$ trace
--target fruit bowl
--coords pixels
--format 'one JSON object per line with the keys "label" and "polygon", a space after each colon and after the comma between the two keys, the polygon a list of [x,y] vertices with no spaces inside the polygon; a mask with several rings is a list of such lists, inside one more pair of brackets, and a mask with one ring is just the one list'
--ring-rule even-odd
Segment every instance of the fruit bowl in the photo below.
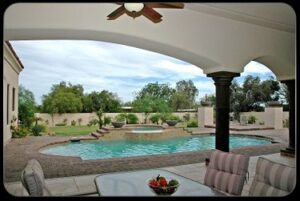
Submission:
{"label": "fruit bowl", "polygon": [[176,192],[179,186],[180,185],[178,180],[170,178],[167,178],[159,175],[157,176],[147,180],[147,183],[151,191],[157,195],[171,195]]}

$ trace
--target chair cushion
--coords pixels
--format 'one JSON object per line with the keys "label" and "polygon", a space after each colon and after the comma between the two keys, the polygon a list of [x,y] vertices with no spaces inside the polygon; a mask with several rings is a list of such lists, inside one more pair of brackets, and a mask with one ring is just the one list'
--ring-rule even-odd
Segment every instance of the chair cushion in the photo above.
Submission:
{"label": "chair cushion", "polygon": [[30,196],[45,196],[50,195],[50,194],[49,190],[45,187],[44,174],[41,166],[37,160],[33,159],[31,159],[27,164],[21,175],[21,179],[22,183],[28,192]]}
{"label": "chair cushion", "polygon": [[288,194],[294,190],[296,183],[296,172],[295,168],[282,164],[278,163],[262,157],[259,157],[257,162],[255,175],[249,191],[249,195],[256,196],[283,196]]}
{"label": "chair cushion", "polygon": [[249,156],[238,154],[228,153],[217,150],[212,153],[210,160],[209,166],[208,166],[204,180],[204,184],[230,194],[236,195],[240,195],[242,191],[247,171],[248,171]]}

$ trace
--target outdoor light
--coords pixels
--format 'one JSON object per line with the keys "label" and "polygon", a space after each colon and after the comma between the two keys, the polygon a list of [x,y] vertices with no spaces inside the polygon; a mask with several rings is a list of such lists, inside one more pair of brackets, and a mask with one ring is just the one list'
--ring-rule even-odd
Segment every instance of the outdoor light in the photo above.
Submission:
{"label": "outdoor light", "polygon": [[124,6],[126,9],[127,10],[130,12],[139,12],[144,8],[144,4],[142,3],[124,3]]}

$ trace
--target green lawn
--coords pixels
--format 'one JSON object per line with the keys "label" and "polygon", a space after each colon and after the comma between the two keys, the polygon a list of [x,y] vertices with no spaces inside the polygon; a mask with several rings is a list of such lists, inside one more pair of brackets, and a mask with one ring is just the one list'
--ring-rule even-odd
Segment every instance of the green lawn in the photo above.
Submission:
{"label": "green lawn", "polygon": [[54,127],[49,127],[49,131],[54,132],[56,136],[72,136],[81,135],[85,135],[89,134],[97,129],[97,126],[90,126],[92,127],[84,126],[58,126]]}

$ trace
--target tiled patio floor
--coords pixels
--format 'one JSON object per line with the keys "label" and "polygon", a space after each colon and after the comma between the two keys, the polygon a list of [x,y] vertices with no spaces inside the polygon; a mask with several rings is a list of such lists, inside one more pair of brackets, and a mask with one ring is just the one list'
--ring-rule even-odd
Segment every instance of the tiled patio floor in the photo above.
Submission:
{"label": "tiled patio floor", "polygon": [[[49,188],[53,195],[58,196],[65,196],[83,193],[92,193],[91,196],[97,196],[94,181],[94,179],[97,174],[92,175],[78,176],[58,178],[46,179],[46,184]],[[161,168],[162,169],[167,170],[199,182],[203,184],[206,167],[204,163],[196,163],[194,164],[183,165]],[[249,181],[245,184],[242,192],[242,196],[247,196],[255,173],[255,169],[258,156],[254,156],[250,158],[249,167]],[[275,161],[295,167],[296,163],[295,158],[286,157],[282,156],[278,153],[274,154],[264,155],[262,156]],[[24,190],[20,182],[11,182],[9,183],[5,183],[5,187],[9,193],[15,196],[23,196],[23,192]]]}

